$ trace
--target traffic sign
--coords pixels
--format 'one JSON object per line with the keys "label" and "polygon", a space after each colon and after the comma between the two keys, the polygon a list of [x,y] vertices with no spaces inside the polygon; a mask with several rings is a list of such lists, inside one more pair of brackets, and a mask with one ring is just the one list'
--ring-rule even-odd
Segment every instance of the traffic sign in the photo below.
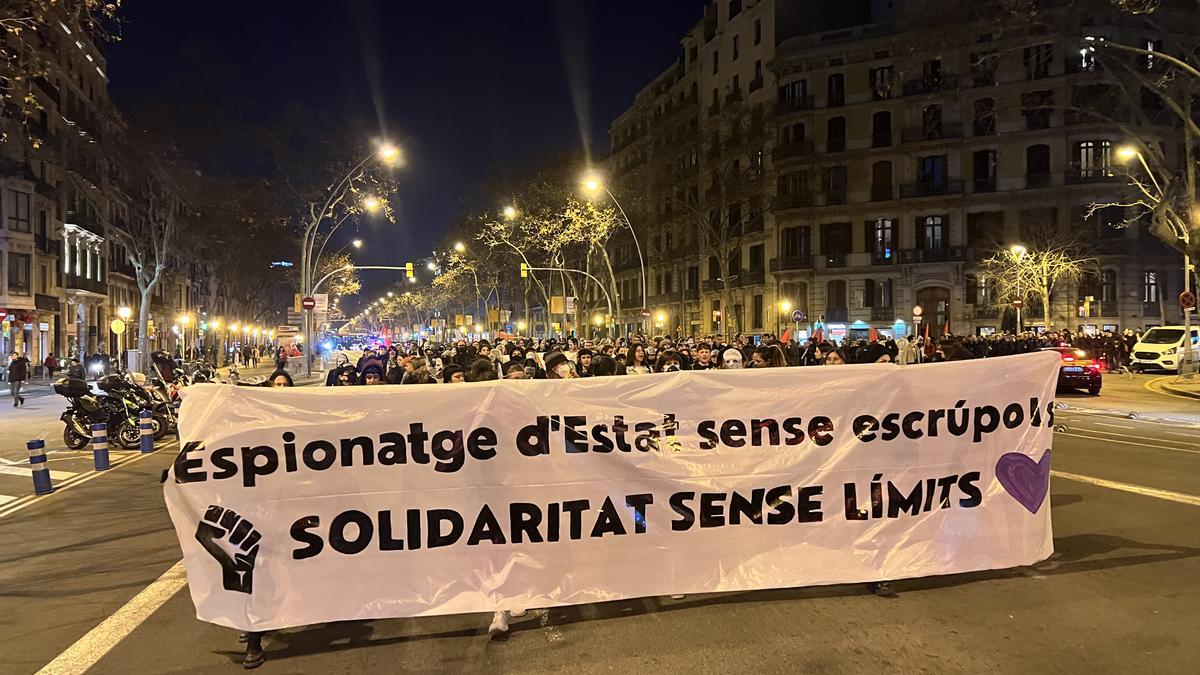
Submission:
{"label": "traffic sign", "polygon": [[301,305],[304,310],[310,311],[314,309],[316,305],[316,299],[311,296],[305,296],[301,301]]}
{"label": "traffic sign", "polygon": [[644,319],[649,319],[652,314],[651,310],[647,308],[643,308],[641,312],[641,317]]}
{"label": "traffic sign", "polygon": [[1019,299],[1011,301],[1011,306],[1016,309],[1023,308],[1025,304],[1023,300]]}
{"label": "traffic sign", "polygon": [[1187,309],[1196,308],[1197,300],[1196,294],[1192,291],[1182,291],[1179,296],[1179,303],[1182,309]]}
{"label": "traffic sign", "polygon": [[0,320],[1,320],[5,319],[8,315],[7,310],[3,309],[0,309]]}
{"label": "traffic sign", "polygon": [[921,305],[915,305],[912,310],[913,317],[920,317],[923,312]]}
{"label": "traffic sign", "polygon": [[792,312],[792,320],[797,323],[805,321],[806,317],[805,313],[801,310],[797,309]]}
{"label": "traffic sign", "polygon": [[110,324],[110,328],[111,332],[117,335],[123,334],[126,330],[126,326],[123,320],[119,319],[113,319]]}

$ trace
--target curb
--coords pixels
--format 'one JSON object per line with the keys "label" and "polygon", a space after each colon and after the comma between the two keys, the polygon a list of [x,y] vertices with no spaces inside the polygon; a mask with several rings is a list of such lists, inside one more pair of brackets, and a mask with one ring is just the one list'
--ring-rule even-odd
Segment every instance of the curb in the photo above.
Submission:
{"label": "curb", "polygon": [[1200,400],[1200,391],[1191,391],[1169,383],[1163,382],[1160,386],[1165,390],[1176,395],[1189,397],[1195,399]]}

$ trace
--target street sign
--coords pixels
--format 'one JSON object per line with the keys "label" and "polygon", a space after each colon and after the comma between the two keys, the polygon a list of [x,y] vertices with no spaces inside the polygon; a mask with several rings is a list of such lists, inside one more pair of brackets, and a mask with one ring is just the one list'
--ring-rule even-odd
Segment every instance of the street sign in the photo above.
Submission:
{"label": "street sign", "polygon": [[641,312],[641,317],[644,319],[649,319],[652,314],[651,310],[647,308],[643,308]]}
{"label": "street sign", "polygon": [[0,320],[1,320],[5,319],[8,315],[7,310],[1,309],[0,310]]}
{"label": "street sign", "polygon": [[1191,291],[1182,291],[1179,296],[1179,303],[1182,309],[1190,309],[1196,307],[1197,302],[1197,298],[1195,293]]}
{"label": "street sign", "polygon": [[1016,309],[1023,308],[1025,304],[1023,300],[1019,299],[1012,301],[1011,306]]}
{"label": "street sign", "polygon": [[312,297],[315,302],[313,310],[314,321],[314,325],[319,326],[329,321],[329,298],[328,294],[316,294]]}
{"label": "street sign", "polygon": [[912,310],[913,317],[919,317],[922,315],[923,311],[922,307],[919,305],[915,305]]}
{"label": "street sign", "polygon": [[126,331],[126,327],[125,322],[118,318],[113,320],[110,324],[110,328],[111,332],[117,335],[122,335]]}
{"label": "street sign", "polygon": [[805,313],[801,310],[797,309],[792,312],[792,320],[797,323],[805,321],[806,317]]}
{"label": "street sign", "polygon": [[301,305],[304,310],[310,311],[314,309],[316,305],[316,301],[314,297],[310,296],[305,296],[301,301]]}

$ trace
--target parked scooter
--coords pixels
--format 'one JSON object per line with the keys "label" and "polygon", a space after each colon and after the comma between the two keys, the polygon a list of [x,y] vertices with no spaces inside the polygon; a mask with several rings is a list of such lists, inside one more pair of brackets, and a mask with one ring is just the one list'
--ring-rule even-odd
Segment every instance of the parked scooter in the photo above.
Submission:
{"label": "parked scooter", "polygon": [[73,450],[83,449],[91,441],[91,425],[98,423],[106,423],[109,436],[125,449],[136,449],[140,442],[140,428],[136,413],[131,416],[125,402],[117,397],[94,394],[86,381],[80,378],[65,377],[53,384],[54,392],[68,399],[69,405],[60,418],[64,423],[63,439],[66,446]]}

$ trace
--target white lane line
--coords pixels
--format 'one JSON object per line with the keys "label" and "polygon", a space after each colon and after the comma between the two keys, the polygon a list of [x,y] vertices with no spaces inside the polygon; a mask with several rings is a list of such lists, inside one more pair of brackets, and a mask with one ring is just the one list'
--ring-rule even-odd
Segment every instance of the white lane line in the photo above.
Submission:
{"label": "white lane line", "polygon": [[1149,497],[1195,506],[1200,506],[1200,496],[1193,495],[1103,479],[1054,470],[1052,470],[1050,475],[1060,478],[1089,484],[1101,487],[1118,490]]}
{"label": "white lane line", "polygon": [[186,572],[181,559],[156,580],[136,595],[131,600],[69,647],[48,664],[38,671],[38,675],[82,674],[89,669],[186,585]]}
{"label": "white lane line", "polygon": [[1098,426],[1104,426],[1120,428],[1127,429],[1132,429],[1135,427],[1133,425],[1123,424],[1114,424],[1102,422],[1094,421],[1092,423]]}
{"label": "white lane line", "polygon": [[136,462],[152,456],[157,453],[140,454],[112,463],[109,471],[87,473],[79,475],[59,485],[54,485],[54,492],[46,495],[36,496],[27,496],[23,498],[18,498],[23,500],[0,508],[0,518],[6,517],[29,506],[54,496],[66,490],[108,473],[115,468]]}
{"label": "white lane line", "polygon": [[[1095,441],[1114,443],[1161,449],[1169,451],[1180,452],[1191,454],[1200,454],[1200,450],[1160,445],[1149,444],[1123,440],[1112,438],[1103,438],[1066,432],[1054,432],[1058,435],[1089,439]],[[1116,435],[1109,432],[1104,432],[1094,431],[1093,433]]]}
{"label": "white lane line", "polygon": [[0,495],[0,505],[2,505],[15,500],[20,498],[19,497],[6,495]]}
{"label": "white lane line", "polygon": [[1194,442],[1200,442],[1200,430],[1184,433],[1168,431],[1160,432],[1166,435],[1176,436],[1190,440]]}
{"label": "white lane line", "polygon": [[[20,476],[32,478],[32,469],[28,467],[6,465],[0,467],[0,475],[7,475]],[[76,472],[57,470],[49,470],[51,480],[65,480],[78,474]]]}

